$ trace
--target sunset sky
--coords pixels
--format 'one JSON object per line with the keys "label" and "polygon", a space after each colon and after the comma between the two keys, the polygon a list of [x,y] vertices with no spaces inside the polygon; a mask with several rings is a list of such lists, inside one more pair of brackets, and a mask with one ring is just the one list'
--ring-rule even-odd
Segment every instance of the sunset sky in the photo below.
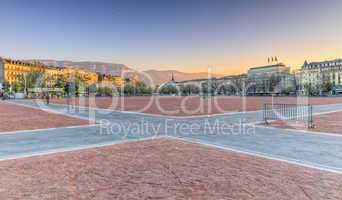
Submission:
{"label": "sunset sky", "polygon": [[268,56],[278,56],[281,61],[290,66],[300,66],[306,59],[310,61],[317,61],[329,59],[342,58],[342,0],[336,0],[196,0],[155,0],[117,1],[113,0],[75,1],[57,0],[53,1],[23,0],[1,0],[0,25],[0,56],[22,59],[34,58],[101,61],[126,64],[139,69],[174,69],[187,72],[205,71],[208,66],[213,67],[215,73],[232,74],[245,72],[247,68],[260,65],[266,65]]}

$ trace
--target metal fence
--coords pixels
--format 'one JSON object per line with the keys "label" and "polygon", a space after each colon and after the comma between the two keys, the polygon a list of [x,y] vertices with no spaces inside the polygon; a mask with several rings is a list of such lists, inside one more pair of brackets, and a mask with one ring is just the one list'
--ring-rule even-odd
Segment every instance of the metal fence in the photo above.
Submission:
{"label": "metal fence", "polygon": [[267,125],[269,120],[291,120],[302,121],[306,123],[308,128],[312,128],[314,127],[313,120],[313,109],[312,105],[308,104],[278,104],[266,103],[265,105],[264,103],[263,116],[263,120]]}

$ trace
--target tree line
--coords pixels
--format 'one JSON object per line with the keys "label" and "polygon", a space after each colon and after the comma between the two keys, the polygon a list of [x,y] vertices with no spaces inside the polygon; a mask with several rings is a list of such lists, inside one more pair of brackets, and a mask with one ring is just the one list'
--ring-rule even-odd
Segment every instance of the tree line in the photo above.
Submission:
{"label": "tree line", "polygon": [[268,77],[258,77],[238,78],[227,80],[222,79],[218,80],[215,79],[203,81],[196,84],[192,83],[186,83],[182,84],[170,83],[165,85],[158,90],[162,94],[166,94],[189,95],[246,95],[267,94],[283,94],[288,95],[296,91],[295,85],[290,85],[284,88],[283,89],[280,83],[282,80],[280,76],[273,75]]}
{"label": "tree line", "polygon": [[[33,71],[17,78],[18,79],[10,84],[7,82],[3,82],[3,90],[7,93],[12,93],[23,92],[27,94],[36,88],[51,88],[52,90],[57,88],[61,90],[52,93],[62,96],[77,96],[82,95],[109,96],[117,95],[136,96],[152,95],[154,93],[169,95],[234,95],[263,94],[277,93],[287,95],[294,93],[296,90],[295,86],[291,86],[284,88],[277,88],[282,78],[276,76],[272,76],[263,79],[257,78],[235,79],[229,80],[229,84],[223,84],[215,80],[209,80],[205,81],[200,84],[184,84],[168,83],[164,85],[153,88],[147,85],[143,82],[127,79],[125,79],[125,83],[121,86],[101,84],[88,84],[89,78],[77,73],[66,75],[50,76],[37,71]],[[306,94],[312,96],[332,92],[333,84],[329,82],[324,82],[322,85],[316,85],[304,84],[303,88]]]}
{"label": "tree line", "polygon": [[25,94],[33,93],[42,88],[46,89],[50,89],[49,92],[55,95],[62,96],[73,96],[88,95],[103,96],[124,95],[128,96],[151,95],[153,92],[153,88],[149,87],[145,83],[138,81],[134,81],[129,79],[125,79],[125,83],[121,86],[116,86],[113,84],[103,84],[99,83],[95,84],[88,84],[89,78],[78,73],[70,74],[66,76],[64,75],[50,76],[37,71],[34,71],[18,77],[16,81],[12,82],[11,85],[8,81],[3,82],[3,91],[8,94],[13,93],[27,93]]}

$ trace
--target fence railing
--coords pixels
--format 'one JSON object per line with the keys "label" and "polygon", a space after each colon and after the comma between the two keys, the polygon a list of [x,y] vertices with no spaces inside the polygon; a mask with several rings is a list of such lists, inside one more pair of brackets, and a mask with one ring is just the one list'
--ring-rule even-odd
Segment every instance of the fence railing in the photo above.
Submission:
{"label": "fence railing", "polygon": [[308,128],[312,128],[314,127],[313,120],[313,109],[312,105],[308,104],[278,104],[266,103],[265,105],[264,103],[263,114],[263,120],[267,125],[269,120],[280,120],[284,121],[289,120],[301,121],[305,122]]}

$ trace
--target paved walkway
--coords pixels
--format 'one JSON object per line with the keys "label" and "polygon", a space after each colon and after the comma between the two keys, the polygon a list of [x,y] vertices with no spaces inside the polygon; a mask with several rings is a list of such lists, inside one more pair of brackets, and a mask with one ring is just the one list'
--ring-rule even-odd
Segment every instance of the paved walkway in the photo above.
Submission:
{"label": "paved walkway", "polygon": [[[150,138],[153,136],[170,136],[204,144],[211,145],[257,155],[336,172],[342,173],[342,136],[315,134],[310,134],[294,130],[273,129],[253,126],[251,123],[255,123],[261,120],[261,112],[252,112],[231,114],[208,117],[181,118],[161,117],[154,117],[150,115],[116,112],[110,112],[104,109],[91,110],[85,109],[68,110],[65,105],[56,105],[52,104],[43,108],[55,112],[66,112],[67,115],[71,115],[83,118],[88,116],[95,118],[99,124],[87,127],[67,128],[61,128],[48,130],[21,132],[14,134],[0,134],[0,160],[3,160],[42,154],[107,145],[133,140],[141,140]],[[342,104],[324,105],[314,107],[314,113],[330,112],[342,109]],[[33,101],[11,101],[14,103],[35,108],[39,108]]]}

